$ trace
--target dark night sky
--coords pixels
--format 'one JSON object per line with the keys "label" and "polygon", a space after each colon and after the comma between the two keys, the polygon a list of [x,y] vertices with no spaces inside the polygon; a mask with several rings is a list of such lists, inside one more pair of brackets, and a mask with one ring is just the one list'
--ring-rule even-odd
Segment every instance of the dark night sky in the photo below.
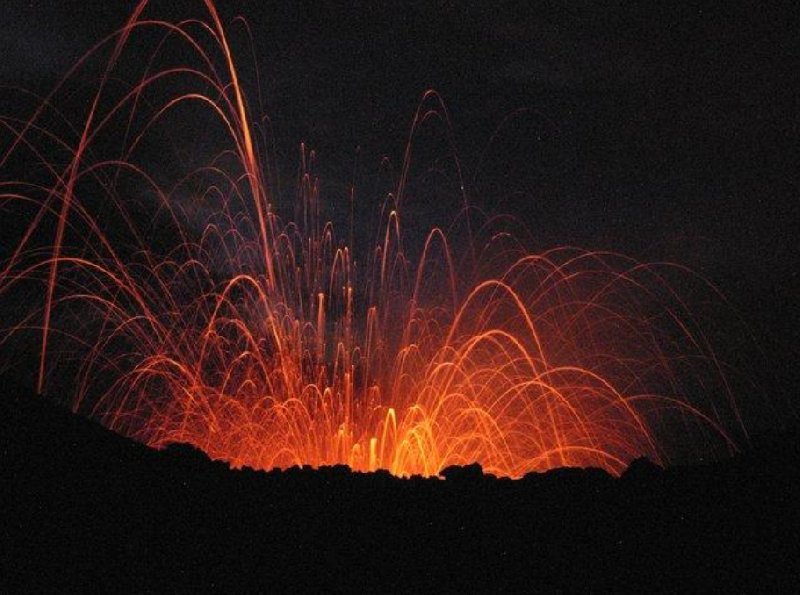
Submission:
{"label": "dark night sky", "polygon": [[[515,213],[530,227],[537,249],[565,243],[623,251],[648,259],[675,259],[712,278],[767,338],[777,369],[797,361],[800,323],[797,234],[800,229],[798,146],[800,55],[794,2],[687,3],[676,6],[611,1],[578,8],[567,2],[490,2],[463,7],[453,2],[428,2],[411,6],[324,8],[290,2],[239,1],[218,3],[226,19],[242,13],[252,27],[268,113],[275,120],[279,149],[291,172],[301,139],[318,150],[329,188],[347,184],[356,149],[376,163],[383,154],[399,163],[413,112],[425,88],[439,90],[452,116],[455,142],[469,174],[471,199],[490,210]],[[45,91],[91,44],[123,22],[133,2],[28,2],[5,0],[2,6],[0,85],[21,84]],[[204,13],[200,2],[153,2],[150,13],[167,16]],[[478,167],[478,163],[499,123],[515,110],[521,110],[498,134]]]}

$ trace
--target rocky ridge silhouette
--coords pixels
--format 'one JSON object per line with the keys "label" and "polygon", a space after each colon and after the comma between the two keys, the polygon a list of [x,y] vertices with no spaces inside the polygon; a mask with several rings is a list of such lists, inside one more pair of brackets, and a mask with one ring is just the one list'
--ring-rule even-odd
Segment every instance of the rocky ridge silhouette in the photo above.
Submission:
{"label": "rocky ridge silhouette", "polygon": [[592,590],[786,590],[800,581],[800,524],[796,510],[800,488],[800,450],[796,431],[774,436],[730,460],[702,465],[664,469],[646,460],[635,460],[618,479],[599,469],[557,469],[512,480],[484,474],[479,464],[442,469],[441,478],[397,478],[384,471],[362,474],[340,465],[315,469],[300,467],[262,472],[247,468],[235,470],[188,445],[173,445],[159,452],[113,433],[41,397],[7,394],[0,400],[0,483],[3,494],[0,528],[0,592],[49,590],[135,592],[160,591],[228,592],[245,588],[371,592],[432,590],[503,591],[555,589]]}

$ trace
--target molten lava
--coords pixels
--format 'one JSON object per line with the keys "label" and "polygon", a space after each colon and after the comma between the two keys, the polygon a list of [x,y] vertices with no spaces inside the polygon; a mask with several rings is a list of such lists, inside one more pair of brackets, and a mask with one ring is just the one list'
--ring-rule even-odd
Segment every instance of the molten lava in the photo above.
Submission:
{"label": "molten lava", "polygon": [[[619,254],[562,247],[534,254],[494,219],[483,220],[465,203],[451,230],[434,227],[415,244],[401,233],[415,214],[403,204],[415,132],[432,112],[445,114],[437,94],[426,92],[414,120],[401,174],[392,193],[376,199],[381,207],[380,226],[366,251],[341,237],[376,233],[351,226],[343,235],[321,216],[324,204],[306,149],[292,217],[281,216],[267,165],[265,131],[251,115],[223,25],[211,0],[205,1],[208,18],[171,23],[145,17],[147,1],[140,2],[127,24],[88,53],[30,118],[0,118],[10,142],[2,151],[2,168],[21,158],[39,164],[35,180],[2,180],[3,217],[17,216],[26,223],[10,254],[0,265],[0,297],[25,302],[25,310],[0,340],[37,335],[40,391],[61,377],[75,383],[74,408],[102,420],[109,427],[157,447],[176,441],[193,443],[214,457],[257,468],[344,463],[358,470],[387,469],[396,474],[434,474],[447,465],[479,462],[487,472],[512,476],[563,465],[600,466],[617,473],[633,458],[644,454],[662,462],[671,459],[668,435],[701,451],[713,441],[734,449],[733,433],[744,432],[723,369],[702,326],[672,284],[676,278],[713,291],[704,280],[675,263],[645,264]],[[231,145],[207,164],[165,184],[137,160],[137,149],[170,113],[191,103],[219,122]],[[66,126],[54,103],[62,87],[89,59],[111,50],[87,114],[78,126]],[[120,92],[114,72],[131,43],[156,31],[161,38],[138,80]],[[168,42],[190,49],[198,64],[159,63]],[[163,89],[174,82],[179,91],[164,98]]]}

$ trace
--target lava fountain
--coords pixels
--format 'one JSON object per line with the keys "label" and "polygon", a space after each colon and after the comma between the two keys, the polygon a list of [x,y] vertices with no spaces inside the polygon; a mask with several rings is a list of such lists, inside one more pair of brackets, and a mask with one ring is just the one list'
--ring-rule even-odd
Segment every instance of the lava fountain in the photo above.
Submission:
{"label": "lava fountain", "polygon": [[[501,224],[504,219],[483,217],[465,202],[450,228],[434,227],[409,250],[403,224],[416,215],[403,205],[417,130],[432,115],[447,117],[436,93],[426,92],[414,117],[401,171],[392,191],[376,200],[381,222],[363,235],[352,223],[344,235],[326,218],[312,153],[302,149],[301,173],[289,215],[278,209],[269,159],[266,119],[253,117],[223,24],[212,1],[206,0],[204,18],[170,22],[147,17],[147,2],[141,1],[126,24],[87,53],[31,115],[0,117],[3,138],[0,165],[6,173],[25,163],[28,177],[3,177],[0,186],[7,250],[0,265],[0,297],[20,313],[0,337],[6,359],[14,346],[36,344],[39,392],[56,385],[74,387],[71,406],[117,431],[157,447],[185,441],[235,465],[263,468],[344,463],[357,470],[387,469],[396,474],[435,474],[446,465],[480,462],[487,471],[510,477],[562,465],[600,466],[617,473],[634,457],[644,455],[666,463],[672,458],[670,439],[702,452],[714,443],[730,450],[745,432],[726,374],[699,319],[675,287],[675,278],[716,296],[712,285],[677,263],[645,264],[623,255],[564,246],[535,254]],[[154,135],[170,136],[169,117],[183,108],[204,116],[225,133],[226,147],[207,162],[166,180],[141,162]],[[94,59],[103,63],[82,120],[74,124],[57,107],[65,88]],[[149,38],[153,47],[134,84],[120,83],[120,64]],[[165,58],[169,46],[180,46],[181,62]]]}

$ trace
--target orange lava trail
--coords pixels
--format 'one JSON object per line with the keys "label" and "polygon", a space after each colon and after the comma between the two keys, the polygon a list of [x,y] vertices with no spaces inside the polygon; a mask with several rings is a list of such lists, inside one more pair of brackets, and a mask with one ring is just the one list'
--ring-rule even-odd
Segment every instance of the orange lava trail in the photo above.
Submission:
{"label": "orange lava trail", "polygon": [[[415,131],[433,116],[446,124],[451,149],[450,119],[438,94],[427,90],[417,108],[393,193],[376,199],[382,213],[376,241],[363,255],[354,242],[351,194],[349,239],[339,238],[333,221],[323,220],[319,184],[313,171],[313,156],[302,146],[302,171],[297,188],[297,218],[283,218],[274,207],[262,132],[251,114],[222,19],[211,0],[203,0],[208,20],[189,19],[175,23],[145,18],[149,2],[142,0],[122,28],[92,49],[75,68],[81,68],[114,44],[82,124],[63,132],[42,122],[55,113],[56,89],[26,121],[0,116],[0,129],[14,139],[0,162],[5,171],[17,155],[43,163],[48,182],[1,179],[0,192],[4,216],[18,211],[27,224],[11,256],[0,264],[0,299],[37,295],[13,326],[0,332],[0,346],[34,333],[41,337],[36,382],[40,392],[54,381],[74,384],[73,406],[116,430],[159,448],[173,441],[189,442],[236,466],[263,468],[344,463],[358,470],[387,469],[398,475],[437,474],[444,466],[479,462],[490,473],[515,477],[560,465],[601,466],[616,474],[640,454],[669,463],[674,439],[696,452],[732,450],[746,431],[722,359],[716,354],[701,319],[670,282],[688,280],[707,294],[718,295],[713,285],[677,263],[644,264],[623,255],[561,246],[542,253],[530,253],[501,218],[482,217],[468,204],[461,163],[454,157],[458,212],[450,229],[432,226],[418,247],[400,232],[415,215],[404,199],[412,168]],[[139,149],[170,115],[190,104],[203,108],[231,145],[167,188],[136,159]],[[109,88],[132,40],[155,30],[164,35],[138,80],[121,94]],[[172,42],[195,55],[196,64],[160,64],[158,56]],[[113,140],[123,143],[115,159],[96,159]],[[163,96],[164,81],[180,81],[180,92]]]}

